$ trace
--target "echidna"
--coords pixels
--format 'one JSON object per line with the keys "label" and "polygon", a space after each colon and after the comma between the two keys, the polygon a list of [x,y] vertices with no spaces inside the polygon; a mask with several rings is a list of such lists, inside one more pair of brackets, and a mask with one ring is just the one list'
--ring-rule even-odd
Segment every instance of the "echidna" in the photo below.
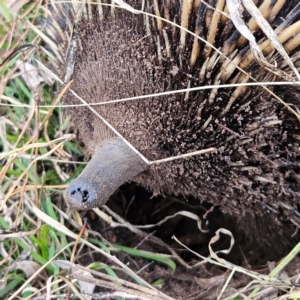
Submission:
{"label": "echidna", "polygon": [[[268,214],[274,222],[289,220],[300,228],[300,125],[297,115],[300,108],[300,89],[298,85],[281,85],[268,86],[268,90],[261,86],[239,86],[172,93],[142,98],[142,96],[208,85],[215,85],[257,82],[270,82],[283,80],[278,75],[255,61],[247,39],[242,36],[228,16],[226,0],[153,0],[103,1],[97,0],[94,4],[74,2],[57,5],[53,0],[51,21],[48,25],[49,35],[56,40],[59,65],[57,71],[66,80],[73,79],[72,90],[89,104],[134,97],[135,100],[110,103],[90,107],[82,106],[70,108],[69,112],[88,151],[93,157],[80,176],[69,184],[66,191],[68,204],[75,209],[86,209],[103,205],[117,188],[126,181],[134,180],[156,194],[190,195],[221,207],[224,212],[241,216],[247,214],[253,217]],[[296,67],[300,65],[300,4],[295,0],[256,0],[255,3],[266,20],[270,23],[278,38]],[[243,16],[268,62],[292,80],[296,77],[288,64],[276,50],[274,44],[266,38],[258,25],[245,10]],[[181,155],[214,147],[216,151],[155,164],[148,164],[138,152],[150,161]],[[73,93],[69,92],[65,99],[66,104],[81,105],[82,101]],[[134,147],[131,147],[105,124],[102,117]],[[121,8],[116,2],[126,7]]]}

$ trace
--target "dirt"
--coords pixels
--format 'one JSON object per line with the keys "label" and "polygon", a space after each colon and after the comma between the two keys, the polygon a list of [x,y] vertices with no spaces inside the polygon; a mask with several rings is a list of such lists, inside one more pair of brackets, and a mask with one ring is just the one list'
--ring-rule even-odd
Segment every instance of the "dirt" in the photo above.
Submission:
{"label": "dirt", "polygon": [[[216,295],[220,292],[231,271],[205,262],[199,265],[200,259],[175,242],[172,236],[176,236],[181,242],[196,252],[206,257],[209,256],[208,246],[210,239],[214,236],[217,229],[225,228],[231,231],[235,239],[235,244],[229,255],[219,254],[219,256],[230,262],[250,270],[266,274],[272,270],[269,262],[277,262],[290,251],[299,238],[299,233],[296,238],[288,237],[286,244],[279,241],[268,241],[265,245],[259,240],[249,239],[232,216],[224,215],[218,208],[206,203],[199,204],[199,200],[192,198],[164,197],[154,197],[144,189],[134,184],[125,184],[111,198],[107,205],[110,209],[129,222],[134,225],[156,224],[167,216],[173,215],[179,211],[188,211],[197,215],[203,220],[204,226],[209,232],[204,234],[200,232],[195,221],[183,216],[176,216],[158,227],[147,230],[143,229],[147,238],[134,234],[126,228],[117,228],[113,229],[89,211],[87,214],[90,228],[98,232],[110,242],[144,250],[160,253],[169,253],[168,249],[152,239],[154,235],[177,252],[183,260],[191,266],[198,264],[196,267],[188,269],[174,258],[177,268],[175,274],[171,274],[170,268],[139,258],[131,257],[126,254],[118,252],[114,253],[122,262],[128,265],[143,278],[150,284],[161,278],[165,278],[165,283],[161,286],[161,291],[168,295],[178,299],[216,299]],[[247,276],[236,272],[222,297],[228,295],[236,289],[246,286],[252,279]],[[230,238],[221,234],[221,239],[212,246],[215,251],[229,248]],[[294,275],[300,264],[300,259],[296,259],[290,267],[289,275]],[[92,260],[105,262],[102,257],[95,255]],[[82,263],[86,264],[90,256],[82,256]],[[284,246],[276,247],[277,243],[284,244]]]}

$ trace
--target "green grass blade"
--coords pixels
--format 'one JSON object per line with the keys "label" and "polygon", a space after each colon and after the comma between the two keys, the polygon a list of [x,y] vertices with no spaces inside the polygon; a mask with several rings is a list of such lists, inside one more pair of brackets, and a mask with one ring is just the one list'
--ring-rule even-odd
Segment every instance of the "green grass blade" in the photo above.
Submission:
{"label": "green grass blade", "polygon": [[144,251],[135,249],[128,247],[115,244],[111,244],[116,248],[119,249],[131,255],[145,258],[151,260],[159,262],[166,265],[172,269],[172,273],[173,275],[176,269],[176,265],[171,259],[167,258],[160,254]]}
{"label": "green grass blade", "polygon": [[8,282],[8,283],[4,288],[0,290],[0,299],[4,299],[1,297],[3,297],[17,286],[24,282],[25,280],[26,279],[20,276],[17,276],[17,277],[13,279],[14,280]]}

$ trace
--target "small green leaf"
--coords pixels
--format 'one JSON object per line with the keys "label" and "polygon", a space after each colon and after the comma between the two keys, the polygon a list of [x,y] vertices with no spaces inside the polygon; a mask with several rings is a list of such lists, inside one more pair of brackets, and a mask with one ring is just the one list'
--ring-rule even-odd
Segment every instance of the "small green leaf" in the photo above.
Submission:
{"label": "small green leaf", "polygon": [[32,98],[32,94],[31,93],[26,86],[19,78],[15,78],[15,80],[21,91],[23,91],[23,92],[29,100],[30,99]]}
{"label": "small green leaf", "polygon": [[[27,159],[23,159],[15,158],[14,163],[16,166],[18,168],[23,171],[25,171],[28,166],[29,162],[29,160]],[[28,175],[31,181],[31,182],[35,182],[36,178],[37,180],[36,176],[35,176],[32,168],[30,168],[28,172]],[[36,181],[39,183],[39,180]]]}
{"label": "small green leaf", "polygon": [[131,255],[145,258],[147,259],[156,261],[164,264],[168,266],[172,269],[172,273],[173,275],[176,269],[176,264],[171,260],[162,255],[155,253],[145,251],[141,250],[135,249],[128,247],[115,244],[111,244],[116,248],[119,249]]}
{"label": "small green leaf", "polygon": [[91,238],[88,240],[92,243],[100,246],[102,250],[103,250],[109,254],[110,254],[110,251],[108,247],[101,241],[96,239]]}
{"label": "small green leaf", "polygon": [[[0,299],[3,299],[5,295],[15,288],[15,287],[19,285],[25,281],[25,278],[21,277],[20,275],[16,275],[16,276],[13,280],[9,281],[5,288],[1,289],[0,292]],[[22,275],[25,276],[25,275],[26,274]]]}
{"label": "small green leaf", "polygon": [[[44,258],[36,252],[34,251],[33,250],[30,254],[34,260],[35,261],[41,265],[43,265],[47,263],[48,261],[49,260]],[[52,274],[54,274],[54,271],[56,271],[56,268],[54,264],[53,263],[49,263],[51,264],[48,264],[46,268],[48,272],[49,271]]]}
{"label": "small green leaf", "polygon": [[91,269],[99,270],[104,269],[107,273],[109,275],[113,277],[118,278],[117,274],[116,274],[112,268],[107,265],[103,263],[97,262],[93,263],[90,266]]}
{"label": "small green leaf", "polygon": [[51,243],[49,249],[49,259],[53,259],[52,258],[55,254],[55,246],[54,241],[51,241]]}
{"label": "small green leaf", "polygon": [[[30,296],[34,293],[31,291],[27,291],[22,293],[23,298],[31,297]],[[31,284],[27,284],[25,288],[26,290],[26,288],[30,288],[33,286]]]}
{"label": "small green leaf", "polygon": [[43,246],[41,247],[42,255],[43,257],[48,260],[49,258],[48,240],[49,225],[44,225],[41,227],[40,234],[40,244]]}
{"label": "small green leaf", "polygon": [[82,155],[82,151],[80,151],[74,142],[70,142],[68,141],[64,143],[64,147],[67,149],[68,149],[74,153],[78,155]]}
{"label": "small green leaf", "polygon": [[41,201],[42,206],[45,213],[53,219],[57,221],[58,221],[56,214],[53,208],[53,205],[49,196],[48,195],[46,199]]}
{"label": "small green leaf", "polygon": [[152,286],[156,287],[161,285],[164,284],[165,280],[166,279],[160,278],[162,279],[159,279],[152,283]]}
{"label": "small green leaf", "polygon": [[43,241],[42,241],[35,236],[34,237],[33,235],[29,237],[32,242],[36,244],[39,248],[39,249],[42,254],[41,258],[42,256],[47,262],[48,258],[48,250],[47,246],[44,245]]}
{"label": "small green leaf", "polygon": [[9,22],[13,20],[13,18],[10,13],[5,0],[0,0],[0,15],[4,16],[4,18],[5,18],[7,22]]}

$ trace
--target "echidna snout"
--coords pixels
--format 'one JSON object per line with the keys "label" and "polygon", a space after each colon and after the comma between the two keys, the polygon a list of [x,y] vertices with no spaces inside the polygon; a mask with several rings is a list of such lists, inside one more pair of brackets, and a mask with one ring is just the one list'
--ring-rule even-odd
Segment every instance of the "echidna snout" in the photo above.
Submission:
{"label": "echidna snout", "polygon": [[97,193],[97,187],[96,187],[88,181],[82,178],[78,177],[70,183],[67,187],[66,193],[68,202],[71,207],[76,207],[76,209],[85,209],[91,206],[91,203],[93,203],[98,200]]}
{"label": "echidna snout", "polygon": [[82,210],[104,205],[119,186],[130,180],[146,169],[146,165],[139,156],[134,153],[120,138],[114,138],[107,141],[101,146],[97,148],[92,158],[80,176],[69,183],[66,190],[67,201],[72,208]]}

